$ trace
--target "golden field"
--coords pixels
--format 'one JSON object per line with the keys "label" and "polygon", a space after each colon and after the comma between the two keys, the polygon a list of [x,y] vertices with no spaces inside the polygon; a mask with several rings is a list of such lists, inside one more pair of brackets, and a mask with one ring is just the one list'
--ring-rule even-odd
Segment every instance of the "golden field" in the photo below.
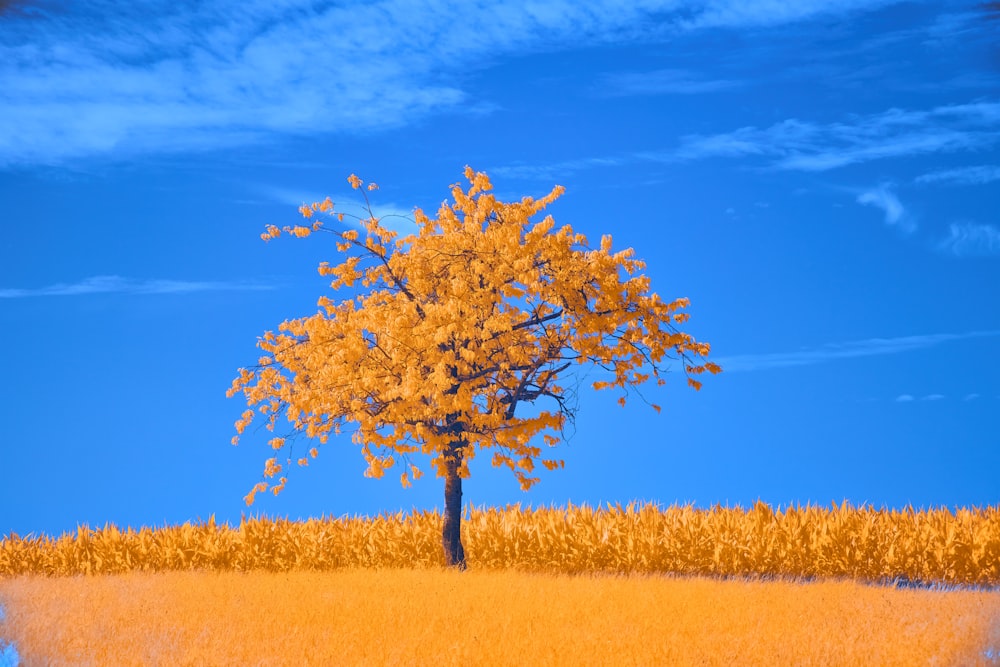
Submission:
{"label": "golden field", "polygon": [[[684,575],[789,577],[793,578],[838,577],[871,582],[897,579],[953,585],[1000,586],[1000,508],[946,510],[876,510],[870,507],[791,507],[779,512],[760,502],[748,509],[717,507],[709,510],[649,504],[592,508],[585,505],[562,508],[467,508],[461,528],[469,567],[556,573],[679,574]],[[349,567],[374,568],[407,568],[443,565],[440,515],[436,511],[363,518],[289,520],[245,519],[236,527],[216,524],[213,518],[203,524],[122,530],[112,524],[96,531],[81,525],[77,532],[56,538],[9,535],[0,542],[0,577],[24,574],[60,575],[171,571],[175,570],[254,571],[328,570]]]}
{"label": "golden field", "polygon": [[[248,518],[235,527],[209,522],[151,529],[85,528],[58,538],[9,535],[0,542],[0,601],[8,613],[0,625],[0,639],[14,642],[25,665],[426,665],[1000,665],[1000,513],[998,509],[891,511],[845,506],[787,508],[781,512],[759,502],[750,509],[659,506],[468,509],[462,522],[468,572],[444,570],[440,541],[441,517],[435,512],[301,522]],[[935,590],[867,585],[892,580],[941,585]]]}
{"label": "golden field", "polygon": [[773,666],[777,665],[940,666],[990,665],[984,649],[1000,646],[1000,594],[968,591],[949,592],[878,588],[845,581],[808,583],[722,581],[704,578],[576,576],[471,569],[465,572],[425,569],[266,573],[176,572],[52,578],[29,576],[0,580],[0,593],[9,614],[0,634],[14,641],[25,665],[163,666],[202,665],[480,665],[484,666],[567,665]]}

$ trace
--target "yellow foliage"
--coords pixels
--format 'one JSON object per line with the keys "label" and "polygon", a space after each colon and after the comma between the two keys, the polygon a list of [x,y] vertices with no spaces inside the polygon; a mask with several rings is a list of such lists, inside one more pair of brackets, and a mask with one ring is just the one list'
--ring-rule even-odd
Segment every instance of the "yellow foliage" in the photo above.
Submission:
{"label": "yellow foliage", "polygon": [[[453,184],[452,201],[443,203],[433,219],[416,209],[418,232],[399,239],[372,214],[357,219],[359,228],[334,232],[318,226],[268,226],[264,237],[307,236],[315,229],[336,234],[340,263],[320,263],[319,274],[332,277],[331,288],[360,290],[341,301],[322,295],[317,314],[286,321],[257,342],[265,354],[256,368],[240,370],[227,395],[243,394],[249,406],[268,416],[266,426],[273,431],[278,413],[286,416],[294,431],[321,440],[350,427],[369,465],[366,475],[380,478],[392,462],[371,456],[371,446],[402,453],[428,453],[438,475],[446,474],[446,458],[457,457],[460,471],[467,473],[465,461],[481,449],[495,449],[494,465],[508,465],[526,491],[539,479],[524,474],[533,470],[540,451],[530,443],[541,432],[551,447],[572,411],[560,382],[573,364],[600,364],[610,376],[594,383],[594,388],[626,390],[654,378],[661,384],[664,359],[679,359],[692,387],[702,386],[691,375],[720,372],[719,365],[692,361],[709,354],[710,346],[675,328],[686,319],[687,298],[664,302],[651,287],[632,248],[613,252],[611,235],[603,235],[597,250],[569,225],[557,226],[552,216],[533,220],[564,192],[559,185],[543,198],[500,203],[493,195],[489,177],[466,167],[467,190]],[[299,208],[307,219],[319,212],[340,218],[329,199]],[[235,423],[238,436],[254,417],[251,409]],[[556,410],[524,411],[524,404],[550,403]],[[353,188],[362,189],[363,181],[353,174],[347,179]],[[264,473],[269,478],[277,470],[272,462]],[[277,450],[285,441],[277,437],[270,442]]]}

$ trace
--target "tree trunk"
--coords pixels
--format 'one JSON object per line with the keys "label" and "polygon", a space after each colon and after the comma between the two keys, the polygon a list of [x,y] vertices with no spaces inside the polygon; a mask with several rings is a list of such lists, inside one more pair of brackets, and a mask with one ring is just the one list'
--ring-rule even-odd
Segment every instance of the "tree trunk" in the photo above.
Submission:
{"label": "tree trunk", "polygon": [[457,567],[460,571],[467,568],[461,537],[462,501],[462,479],[458,474],[460,463],[460,451],[453,451],[453,456],[447,462],[447,474],[445,482],[445,506],[442,539],[446,565],[450,567]]}

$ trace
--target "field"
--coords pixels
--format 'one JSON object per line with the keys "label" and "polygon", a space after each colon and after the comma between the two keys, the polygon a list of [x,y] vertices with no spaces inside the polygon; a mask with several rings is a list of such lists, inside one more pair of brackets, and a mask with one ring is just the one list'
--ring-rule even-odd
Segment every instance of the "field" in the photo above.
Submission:
{"label": "field", "polygon": [[109,526],[59,538],[7,536],[0,544],[0,600],[6,611],[0,637],[14,643],[25,665],[426,665],[1000,665],[1000,515],[996,510],[876,511],[869,508],[790,508],[781,513],[760,503],[750,510],[637,507],[468,510],[463,529],[470,570],[457,573],[440,567],[440,517],[435,513],[303,522],[246,520],[237,528],[209,523],[132,531]]}
{"label": "field", "polygon": [[50,578],[26,576],[0,582],[0,592],[9,610],[10,632],[26,665],[745,665],[989,665],[984,646],[1000,646],[1000,608],[1000,593],[875,588],[848,581],[804,584],[653,577],[570,576],[509,571],[347,570],[333,572],[237,573],[178,572]]}

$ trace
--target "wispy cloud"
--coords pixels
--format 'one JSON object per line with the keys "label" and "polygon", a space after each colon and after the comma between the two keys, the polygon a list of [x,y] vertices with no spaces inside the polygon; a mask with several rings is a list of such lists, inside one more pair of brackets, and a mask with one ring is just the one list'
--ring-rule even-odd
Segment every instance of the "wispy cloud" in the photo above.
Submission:
{"label": "wispy cloud", "polygon": [[119,293],[153,295],[158,294],[175,294],[212,291],[237,291],[274,289],[273,285],[248,282],[218,282],[163,280],[152,280],[138,281],[112,275],[90,277],[75,283],[60,283],[38,288],[0,288],[0,299],[60,296],[78,296],[107,293]]}
{"label": "wispy cloud", "polygon": [[156,0],[135,4],[95,0],[84,3],[43,3],[29,16],[16,13],[2,16],[4,39],[0,46],[0,167],[22,164],[58,164],[77,157],[207,149],[257,142],[272,136],[367,131],[403,125],[432,113],[462,113],[484,108],[456,82],[455,72],[486,67],[505,55],[558,50],[592,44],[668,38],[679,31],[711,27],[738,28],[749,25],[770,25],[868,10],[897,0],[804,0],[800,2],[715,0],[652,0],[644,3],[504,0],[455,3],[449,0],[384,0],[360,4],[318,3],[311,0],[209,0],[192,4]]}
{"label": "wispy cloud", "polygon": [[[844,122],[821,124],[795,119],[788,119],[767,128],[745,127],[731,132],[709,135],[688,135],[681,137],[679,146],[673,149],[645,151],[618,155],[583,158],[544,165],[509,165],[492,170],[501,175],[545,179],[586,169],[618,166],[640,162],[671,164],[717,157],[769,159],[769,167],[775,169],[819,172],[881,159],[908,157],[923,154],[982,150],[1000,142],[1000,102],[975,102],[969,104],[944,106],[922,111],[889,110],[879,114],[852,117]],[[995,172],[999,167],[986,166],[927,174],[918,178],[919,182],[951,180],[973,182],[987,182],[1000,178]],[[876,195],[872,195],[870,203],[876,204]],[[882,197],[887,205],[890,199]]]}
{"label": "wispy cloud", "polygon": [[966,104],[943,106],[921,111],[893,109],[877,114],[850,118],[847,122],[818,124],[791,118],[764,129],[745,127],[729,133],[710,135],[690,135],[682,138],[681,147],[665,158],[696,159],[720,156],[756,156],[772,158],[771,167],[811,172],[822,171],[880,159],[904,157],[922,154],[984,149],[1000,141],[1000,103],[983,101]]}
{"label": "wispy cloud", "polygon": [[947,343],[962,340],[1000,336],[1000,330],[989,330],[955,334],[944,334],[922,335],[891,338],[876,338],[842,343],[828,344],[820,347],[791,352],[741,355],[726,357],[715,360],[727,372],[751,371],[811,365],[845,359],[903,353],[925,349]]}
{"label": "wispy cloud", "polygon": [[938,250],[957,256],[983,256],[1000,254],[1000,229],[993,225],[968,222],[958,222],[949,224],[949,235],[938,244]]}
{"label": "wispy cloud", "polygon": [[980,165],[953,169],[936,171],[921,175],[915,179],[915,183],[940,183],[962,185],[980,185],[1000,180],[1000,165]]}
{"label": "wispy cloud", "polygon": [[896,227],[905,233],[912,233],[916,227],[915,223],[907,213],[899,199],[890,189],[889,184],[882,184],[876,188],[863,192],[857,196],[856,200],[859,204],[876,207],[883,211],[886,225]]}
{"label": "wispy cloud", "polygon": [[911,394],[903,394],[899,395],[895,398],[895,402],[904,403],[917,401],[932,402],[943,400],[946,398],[943,394],[935,393],[920,397],[916,397]]}
{"label": "wispy cloud", "polygon": [[896,3],[885,0],[796,0],[792,2],[785,0],[716,0],[708,2],[700,3],[704,9],[692,17],[679,23],[687,28],[724,27],[728,28],[737,27],[741,28],[778,25],[815,17],[841,14],[861,9],[870,10]]}
{"label": "wispy cloud", "polygon": [[613,96],[650,95],[670,94],[691,95],[709,93],[732,89],[744,85],[740,81],[721,79],[704,79],[689,71],[677,69],[660,69],[643,72],[618,72],[604,75],[599,82],[600,93]]}
{"label": "wispy cloud", "polygon": [[595,157],[570,160],[546,164],[515,164],[495,167],[489,170],[489,174],[503,177],[558,182],[569,175],[585,169],[620,166],[634,160],[635,156],[619,156],[617,157]]}
{"label": "wispy cloud", "polygon": [[[334,204],[334,213],[345,213],[344,223],[360,227],[359,218],[368,218],[368,209],[363,199],[350,195],[340,197],[324,194],[318,190],[287,188],[262,184],[254,188],[253,192],[271,201],[296,209],[303,204],[309,204],[322,201],[329,195]],[[381,202],[378,197],[374,197],[371,203],[371,212],[388,228],[402,235],[415,233],[418,229],[414,219],[414,208],[408,209],[391,202]]]}

